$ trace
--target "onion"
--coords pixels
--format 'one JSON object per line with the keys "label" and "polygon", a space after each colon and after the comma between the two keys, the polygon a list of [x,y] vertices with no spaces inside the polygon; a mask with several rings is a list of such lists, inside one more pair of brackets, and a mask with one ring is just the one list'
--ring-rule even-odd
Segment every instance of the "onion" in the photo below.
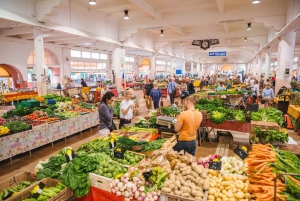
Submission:
{"label": "onion", "polygon": [[123,185],[122,181],[121,183],[120,181],[117,185],[118,188],[121,189],[122,189]]}
{"label": "onion", "polygon": [[141,195],[142,197],[146,197],[146,195],[143,191]]}
{"label": "onion", "polygon": [[129,173],[125,173],[124,176],[125,178],[126,176],[126,178],[130,176]]}
{"label": "onion", "polygon": [[149,193],[146,194],[148,198],[152,198],[153,197],[151,193],[147,192]]}
{"label": "onion", "polygon": [[114,187],[116,191],[119,191],[119,189],[116,185],[116,187]]}
{"label": "onion", "polygon": [[153,196],[157,195],[157,194],[154,190],[152,193]]}
{"label": "onion", "polygon": [[131,189],[133,185],[132,182],[128,182],[126,185],[126,187],[129,191]]}
{"label": "onion", "polygon": [[114,184],[112,183],[110,183],[110,187],[113,188],[114,186]]}
{"label": "onion", "polygon": [[143,201],[145,199],[142,197],[137,198],[138,201]]}
{"label": "onion", "polygon": [[134,177],[131,179],[135,182],[138,182],[139,180],[139,178],[138,177]]}
{"label": "onion", "polygon": [[116,195],[119,196],[121,196],[123,194],[119,191],[117,191]]}
{"label": "onion", "polygon": [[161,191],[158,191],[157,194],[157,196],[160,196]]}
{"label": "onion", "polygon": [[130,201],[130,199],[129,198],[125,198],[124,201]]}
{"label": "onion", "polygon": [[121,181],[119,179],[115,179],[113,182],[115,184],[117,184]]}
{"label": "onion", "polygon": [[124,197],[127,198],[129,197],[129,192],[127,191],[124,192]]}
{"label": "onion", "polygon": [[116,193],[116,189],[114,188],[111,189],[112,193]]}
{"label": "onion", "polygon": [[158,200],[158,196],[155,195],[153,198],[155,201]]}
{"label": "onion", "polygon": [[[143,187],[142,185],[139,189],[139,191],[143,192],[145,189],[144,185]],[[144,195],[143,197],[145,197]]]}
{"label": "onion", "polygon": [[134,198],[132,197],[131,195],[129,198],[130,200]]}
{"label": "onion", "polygon": [[135,191],[134,196],[136,200],[139,196],[139,191]]}

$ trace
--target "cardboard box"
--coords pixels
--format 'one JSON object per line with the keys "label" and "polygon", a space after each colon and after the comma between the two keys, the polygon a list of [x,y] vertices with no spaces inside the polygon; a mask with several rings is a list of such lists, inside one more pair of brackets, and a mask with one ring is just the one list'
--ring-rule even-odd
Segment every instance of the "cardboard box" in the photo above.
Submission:
{"label": "cardboard box", "polygon": [[113,179],[112,179],[98,175],[93,173],[89,173],[89,177],[91,185],[91,186],[105,190],[109,192],[111,192],[111,189],[110,184],[112,183]]}

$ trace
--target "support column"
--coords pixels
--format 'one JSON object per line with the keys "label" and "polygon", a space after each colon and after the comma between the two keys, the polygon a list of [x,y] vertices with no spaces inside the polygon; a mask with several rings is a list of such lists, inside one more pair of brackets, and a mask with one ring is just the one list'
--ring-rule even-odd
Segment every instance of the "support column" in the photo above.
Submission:
{"label": "support column", "polygon": [[[282,86],[290,87],[290,83],[292,71],[294,53],[296,34],[296,32],[292,31],[286,35],[282,37],[282,39],[279,43],[277,61],[278,62],[277,66],[276,77],[275,94],[277,94],[277,93]],[[289,74],[286,74],[286,70],[289,70]]]}
{"label": "support column", "polygon": [[262,64],[261,55],[259,55],[258,58],[258,62],[257,67],[258,65],[258,71],[257,69],[258,75],[256,77],[259,82],[260,80],[262,69]]}
{"label": "support column", "polygon": [[265,72],[265,77],[267,77],[267,80],[270,75],[270,54],[267,52],[266,51],[265,58],[265,69],[264,74]]}
{"label": "support column", "polygon": [[63,76],[71,77],[70,76],[71,72],[70,61],[70,49],[66,48],[62,48],[62,59],[63,57],[62,67],[60,69],[60,77],[62,80]]}
{"label": "support column", "polygon": [[297,59],[298,57],[297,64],[297,81],[299,79],[300,75],[300,55],[298,55]]}
{"label": "support column", "polygon": [[151,57],[151,62],[150,60],[151,64],[150,70],[149,74],[150,72],[149,78],[151,79],[155,79],[156,67],[156,58],[154,52]]}
{"label": "support column", "polygon": [[194,73],[194,62],[191,61],[191,71],[190,72],[192,76]]}
{"label": "support column", "polygon": [[125,59],[125,49],[121,48],[117,48],[113,51],[112,58],[112,68],[114,71],[116,75],[115,78],[115,84],[118,89],[122,89],[122,78],[124,72],[124,82],[126,82],[126,71],[125,64],[126,66]]}
{"label": "support column", "polygon": [[174,75],[176,66],[175,68],[175,60],[173,59],[171,60],[171,64],[170,73],[169,71],[170,75],[171,79]]}
{"label": "support column", "polygon": [[184,78],[186,73],[185,64],[186,62],[187,61],[183,60],[183,63],[182,72]]}
{"label": "support column", "polygon": [[43,36],[43,31],[37,28],[33,28],[34,40],[35,53],[36,63],[34,66],[34,71],[35,77],[37,80],[37,89],[39,96],[45,95],[47,94],[46,83],[46,79],[43,77],[48,75],[48,67],[45,65],[44,60],[44,55]]}
{"label": "support column", "polygon": [[200,63],[196,63],[196,72],[198,75],[198,79],[200,76]]}

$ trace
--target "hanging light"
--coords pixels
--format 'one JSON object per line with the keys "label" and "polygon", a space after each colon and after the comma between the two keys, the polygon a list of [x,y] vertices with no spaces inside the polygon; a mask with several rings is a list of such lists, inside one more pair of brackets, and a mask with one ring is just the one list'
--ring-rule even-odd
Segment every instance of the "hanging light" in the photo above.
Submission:
{"label": "hanging light", "polygon": [[181,45],[184,43],[180,42],[180,46]]}
{"label": "hanging light", "polygon": [[247,38],[244,38],[244,41],[247,41]]}
{"label": "hanging light", "polygon": [[128,20],[129,19],[128,10],[125,10],[124,13],[125,13],[124,18],[126,20]]}
{"label": "hanging light", "polygon": [[164,36],[164,30],[161,30],[161,32],[160,36]]}
{"label": "hanging light", "polygon": [[252,0],[252,4],[256,4],[260,3],[260,0]]}
{"label": "hanging light", "polygon": [[251,23],[248,23],[248,25],[247,30],[251,30]]}
{"label": "hanging light", "polygon": [[89,0],[89,4],[92,5],[96,5],[96,3],[97,5],[96,0]]}

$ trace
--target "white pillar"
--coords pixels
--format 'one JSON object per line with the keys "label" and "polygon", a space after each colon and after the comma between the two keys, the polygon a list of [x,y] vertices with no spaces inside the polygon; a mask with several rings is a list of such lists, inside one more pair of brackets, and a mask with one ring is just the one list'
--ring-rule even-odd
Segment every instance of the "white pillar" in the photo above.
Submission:
{"label": "white pillar", "polygon": [[192,76],[194,73],[194,62],[191,61],[191,71],[190,72]]}
{"label": "white pillar", "polygon": [[262,71],[262,64],[261,55],[259,55],[258,58],[258,62],[257,67],[258,65],[258,72],[257,70],[258,74],[256,77],[259,82],[260,80],[260,79]]}
{"label": "white pillar", "polygon": [[63,47],[65,48],[62,48],[62,59],[63,59],[61,68],[60,69],[60,77],[62,80],[63,76],[66,76],[70,77],[71,72],[70,61],[70,50],[71,49]]}
{"label": "white pillar", "polygon": [[150,63],[151,61],[150,73],[149,78],[151,79],[155,79],[156,67],[156,59],[155,54],[152,54],[151,59]]}
{"label": "white pillar", "polygon": [[115,84],[118,89],[122,89],[122,80],[123,72],[125,77],[124,82],[126,82],[126,71],[125,64],[126,66],[125,57],[125,49],[121,48],[117,48],[113,51],[112,56],[112,68],[114,71],[116,75],[115,78]]}
{"label": "white pillar", "polygon": [[173,59],[171,60],[171,64],[170,73],[169,71],[170,75],[171,79],[174,75],[175,73],[175,67],[176,69],[175,64],[175,60]]}
{"label": "white pillar", "polygon": [[268,79],[270,72],[270,56],[269,52],[266,52],[265,55],[265,69],[264,74],[265,72],[265,77],[267,77]]}
{"label": "white pillar", "polygon": [[300,55],[298,55],[297,66],[297,80],[299,78],[300,74]]}
{"label": "white pillar", "polygon": [[35,55],[36,63],[34,66],[34,69],[35,77],[37,80],[37,88],[39,96],[46,95],[47,93],[46,85],[46,81],[43,81],[43,77],[48,75],[48,67],[45,65],[44,60],[44,55],[43,36],[43,31],[37,28],[33,28],[34,38]]}
{"label": "white pillar", "polygon": [[187,61],[183,60],[183,65],[182,70],[183,78],[185,76],[186,72],[185,66],[186,62]]}
{"label": "white pillar", "polygon": [[200,63],[196,63],[196,72],[198,75],[198,79],[200,76]]}

